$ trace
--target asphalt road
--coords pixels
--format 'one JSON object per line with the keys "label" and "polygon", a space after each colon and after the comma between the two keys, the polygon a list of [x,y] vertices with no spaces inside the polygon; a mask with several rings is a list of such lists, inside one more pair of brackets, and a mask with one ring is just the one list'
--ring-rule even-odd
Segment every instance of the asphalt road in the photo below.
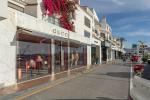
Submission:
{"label": "asphalt road", "polygon": [[81,75],[81,76],[69,81],[63,83],[47,90],[31,96],[25,99],[26,100],[42,100],[61,99],[83,99],[90,99],[109,100],[127,100],[128,96],[129,87],[130,69],[131,68],[127,66],[123,66],[123,64],[112,64],[114,65],[109,65],[101,67],[96,68],[94,71]]}

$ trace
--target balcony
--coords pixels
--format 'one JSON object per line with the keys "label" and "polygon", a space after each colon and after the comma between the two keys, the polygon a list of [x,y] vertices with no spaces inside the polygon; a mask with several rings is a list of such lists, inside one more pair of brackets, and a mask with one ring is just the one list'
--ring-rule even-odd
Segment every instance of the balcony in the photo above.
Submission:
{"label": "balcony", "polygon": [[8,16],[8,11],[7,4],[7,0],[0,0],[0,21],[6,19]]}
{"label": "balcony", "polygon": [[[76,32],[69,31],[56,25],[50,23],[46,21],[38,19],[34,17],[18,11],[19,12],[12,12],[15,13],[16,19],[16,24],[17,26],[27,30],[29,30],[33,32],[30,34],[37,32],[39,34],[41,33],[45,35],[50,36],[57,38],[59,38],[68,39],[76,42],[90,44],[89,38],[87,38],[83,36],[79,33],[74,33]],[[64,34],[66,35],[63,35]]]}
{"label": "balcony", "polygon": [[111,47],[111,44],[107,41],[102,41],[102,44],[100,44],[104,47]]}

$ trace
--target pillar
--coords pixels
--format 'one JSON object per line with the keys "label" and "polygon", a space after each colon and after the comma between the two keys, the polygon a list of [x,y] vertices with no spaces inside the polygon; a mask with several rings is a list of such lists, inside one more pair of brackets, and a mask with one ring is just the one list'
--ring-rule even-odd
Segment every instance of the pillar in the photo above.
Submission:
{"label": "pillar", "polygon": [[111,46],[110,51],[110,61],[114,60],[113,59],[113,51]]}
{"label": "pillar", "polygon": [[87,69],[89,69],[91,65],[91,45],[87,45]]}
{"label": "pillar", "polygon": [[109,53],[108,49],[110,48],[106,48],[106,55],[107,53],[106,58],[106,62],[110,61],[109,60]]}
{"label": "pillar", "polygon": [[62,47],[63,43],[61,40],[61,67],[65,66],[64,65],[64,54],[63,45]]}
{"label": "pillar", "polygon": [[70,41],[68,39],[68,75],[70,75],[70,69],[71,71],[70,64]]}
{"label": "pillar", "polygon": [[101,43],[100,41],[99,52],[99,64],[103,63],[102,62],[102,52]]}
{"label": "pillar", "polygon": [[51,63],[52,71],[51,80],[54,80],[55,76],[55,68],[54,70],[55,66],[55,46],[54,39],[51,39]]}

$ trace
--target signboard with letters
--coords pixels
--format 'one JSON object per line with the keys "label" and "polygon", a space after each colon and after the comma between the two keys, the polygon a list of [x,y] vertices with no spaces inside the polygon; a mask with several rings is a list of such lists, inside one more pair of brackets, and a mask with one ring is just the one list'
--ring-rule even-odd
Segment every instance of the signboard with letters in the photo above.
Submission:
{"label": "signboard with letters", "polygon": [[52,33],[49,33],[60,37],[67,38],[69,37],[69,32],[65,31],[60,29],[52,28],[50,32]]}

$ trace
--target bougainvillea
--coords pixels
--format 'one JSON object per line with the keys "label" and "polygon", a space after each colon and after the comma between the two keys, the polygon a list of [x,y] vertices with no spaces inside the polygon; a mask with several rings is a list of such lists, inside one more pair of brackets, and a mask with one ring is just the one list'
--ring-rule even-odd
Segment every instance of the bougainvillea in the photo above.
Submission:
{"label": "bougainvillea", "polygon": [[73,22],[71,22],[71,17],[72,17],[74,13],[77,8],[76,7],[76,2],[73,1],[75,0],[70,1],[72,0],[43,0],[43,2],[45,10],[45,14],[49,16],[53,16],[54,14],[59,15],[61,16],[59,20],[60,20],[60,23],[62,27],[68,30],[71,30],[72,32],[73,28]]}

